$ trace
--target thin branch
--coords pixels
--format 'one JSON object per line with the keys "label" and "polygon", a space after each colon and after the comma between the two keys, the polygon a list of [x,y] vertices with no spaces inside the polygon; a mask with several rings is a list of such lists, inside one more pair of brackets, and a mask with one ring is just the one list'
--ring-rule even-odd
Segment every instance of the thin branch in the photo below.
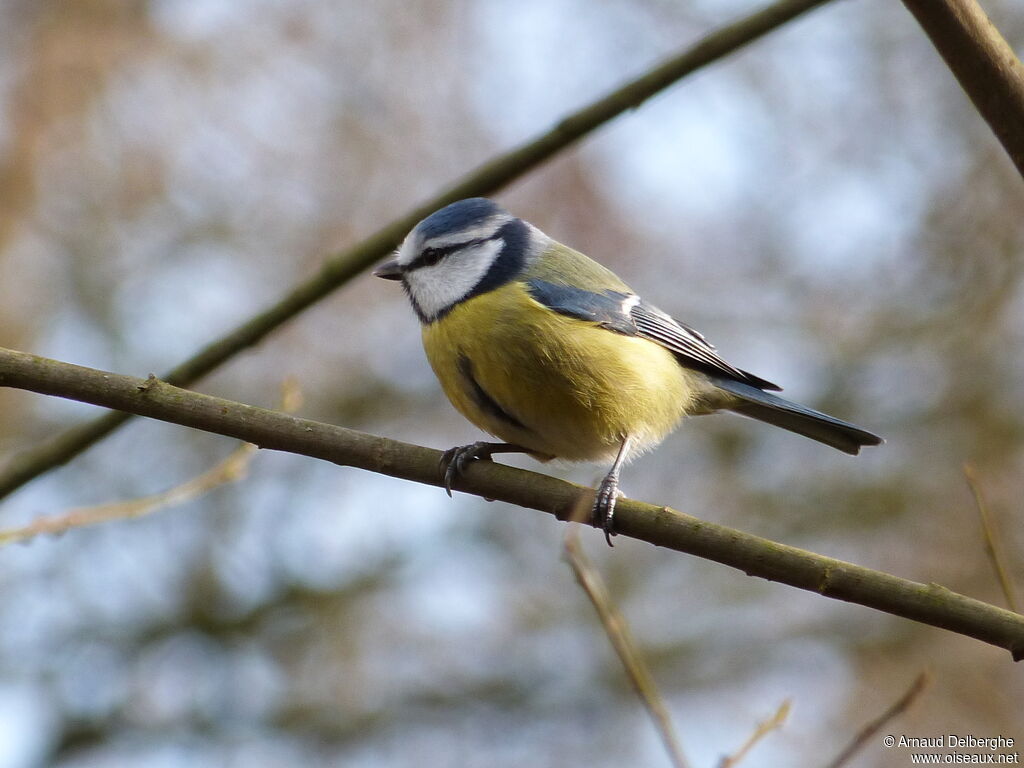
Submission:
{"label": "thin branch", "polygon": [[[145,516],[166,508],[187,503],[221,486],[243,479],[258,448],[252,443],[243,443],[218,464],[199,475],[162,492],[124,501],[73,509],[62,514],[37,518],[27,525],[18,528],[0,529],[0,546],[33,538],[40,535],[57,535],[72,529],[96,524]],[[282,383],[281,411],[292,414],[301,407],[302,394],[296,380],[290,377]]]}
{"label": "thin branch", "polygon": [[[684,754],[670,716],[651,674],[638,650],[626,620],[612,600],[599,574],[586,556],[579,542],[578,527],[574,525],[569,527],[564,540],[564,554],[580,586],[594,607],[600,621],[636,692],[650,715],[673,765],[677,768],[688,768],[689,764]],[[582,493],[572,520],[580,520],[580,509],[587,513],[593,501],[593,493]]]}
{"label": "thin branch", "polygon": [[743,745],[732,755],[723,757],[716,768],[735,768],[739,763],[751,750],[757,744],[765,737],[774,731],[782,728],[788,718],[792,704],[787,698],[779,707],[771,718],[758,724],[755,730]]}
{"label": "thin branch", "polygon": [[904,0],[904,4],[916,18],[967,94],[1005,149],[1019,172],[1024,176],[1024,68],[1012,49],[986,15],[976,0]]}
{"label": "thin branch", "polygon": [[840,768],[847,763],[875,736],[879,733],[886,724],[906,711],[924,691],[930,683],[930,676],[926,671],[922,671],[913,682],[906,692],[891,706],[876,719],[866,724],[855,736],[847,747],[833,760],[825,768]]}
{"label": "thin branch", "polygon": [[966,479],[972,493],[979,516],[985,543],[986,553],[991,563],[1010,609],[1015,612],[1019,612],[1015,588],[1006,566],[1006,557],[999,542],[1000,540],[995,533],[995,526],[978,481],[975,469],[971,464],[965,463],[963,468]]}
{"label": "thin branch", "polygon": [[[624,535],[728,565],[746,573],[949,630],[1009,650],[1016,661],[1024,656],[1024,616],[953,592],[937,584],[918,583],[725,527],[664,507],[623,499],[616,507],[617,532]],[[24,353],[0,348],[0,385],[78,400],[232,437],[270,449],[291,452],[435,486],[443,485],[438,468],[442,452],[181,389],[153,378],[145,380],[63,363]],[[454,485],[458,490],[553,514],[560,519],[568,519],[585,488],[547,476],[490,462],[474,462]]]}
{"label": "thin branch", "polygon": [[[682,53],[659,64],[645,74],[562,120],[547,132],[471,171],[437,196],[410,211],[355,246],[329,258],[317,274],[295,288],[277,304],[256,315],[162,376],[165,381],[180,386],[189,386],[341,286],[391,251],[417,222],[434,211],[457,199],[494,193],[617,116],[635,108],[654,95],[701,68],[724,57],[829,0],[782,0],[712,33]],[[131,416],[125,413],[110,413],[75,427],[8,459],[0,468],[0,499],[36,477],[65,463],[118,428]]]}
{"label": "thin branch", "polygon": [[200,475],[163,492],[130,500],[70,510],[59,515],[40,517],[23,527],[0,530],[0,546],[29,539],[46,534],[54,535],[63,533],[71,529],[119,520],[138,518],[172,506],[180,505],[199,497],[223,485],[240,480],[245,477],[248,467],[257,449],[255,445],[247,443],[238,447],[219,463]]}

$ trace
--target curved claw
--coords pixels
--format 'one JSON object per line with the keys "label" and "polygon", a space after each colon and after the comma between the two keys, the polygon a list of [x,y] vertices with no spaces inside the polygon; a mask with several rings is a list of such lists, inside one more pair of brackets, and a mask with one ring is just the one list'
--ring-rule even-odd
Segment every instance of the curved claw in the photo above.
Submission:
{"label": "curved claw", "polygon": [[445,451],[440,462],[440,466],[443,471],[444,487],[448,495],[452,498],[452,485],[455,481],[465,470],[468,462],[478,460],[490,460],[494,445],[486,442],[476,442],[468,445],[455,447]]}
{"label": "curved claw", "polygon": [[614,514],[617,498],[621,495],[618,490],[619,474],[634,441],[630,435],[624,435],[615,460],[610,470],[601,483],[596,493],[593,510],[593,520],[595,527],[599,526],[604,530],[607,545],[613,546],[611,539],[616,533],[614,529]]}
{"label": "curved claw", "polygon": [[592,514],[595,527],[600,527],[604,532],[606,540],[609,546],[613,546],[611,538],[616,535],[614,528],[614,513],[617,500],[621,494],[618,489],[618,483],[616,478],[606,477],[599,487],[596,494]]}

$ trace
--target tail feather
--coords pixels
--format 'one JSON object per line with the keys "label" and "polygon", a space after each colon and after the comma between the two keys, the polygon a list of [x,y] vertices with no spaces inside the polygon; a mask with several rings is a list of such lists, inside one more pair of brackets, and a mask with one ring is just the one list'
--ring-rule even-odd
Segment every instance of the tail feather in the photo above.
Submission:
{"label": "tail feather", "polygon": [[882,438],[856,426],[741,382],[730,379],[713,377],[712,382],[719,388],[735,396],[738,400],[725,406],[729,410],[782,428],[815,440],[852,455],[858,454],[861,447],[882,444]]}

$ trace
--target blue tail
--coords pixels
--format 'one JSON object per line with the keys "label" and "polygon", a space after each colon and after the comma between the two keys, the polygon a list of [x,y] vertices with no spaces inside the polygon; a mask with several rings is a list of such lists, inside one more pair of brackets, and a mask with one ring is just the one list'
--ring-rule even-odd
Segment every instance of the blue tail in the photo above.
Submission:
{"label": "blue tail", "polygon": [[725,407],[732,411],[777,426],[825,444],[849,454],[856,455],[862,446],[878,445],[883,442],[882,438],[859,427],[790,401],[750,385],[731,379],[716,377],[709,377],[714,385],[738,398],[736,402]]}

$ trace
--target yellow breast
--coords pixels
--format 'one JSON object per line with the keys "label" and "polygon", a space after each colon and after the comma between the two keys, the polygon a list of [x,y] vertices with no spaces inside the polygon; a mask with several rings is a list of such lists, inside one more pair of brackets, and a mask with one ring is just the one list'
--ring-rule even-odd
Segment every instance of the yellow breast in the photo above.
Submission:
{"label": "yellow breast", "polygon": [[465,417],[486,432],[525,448],[542,459],[555,457],[571,460],[606,460],[613,458],[623,437],[630,434],[640,449],[653,446],[675,427],[694,402],[700,376],[681,366],[669,351],[650,341],[613,332],[592,323],[552,312],[535,301],[521,283],[514,282],[461,303],[440,320],[423,327],[423,343],[429,361],[450,401]]}

